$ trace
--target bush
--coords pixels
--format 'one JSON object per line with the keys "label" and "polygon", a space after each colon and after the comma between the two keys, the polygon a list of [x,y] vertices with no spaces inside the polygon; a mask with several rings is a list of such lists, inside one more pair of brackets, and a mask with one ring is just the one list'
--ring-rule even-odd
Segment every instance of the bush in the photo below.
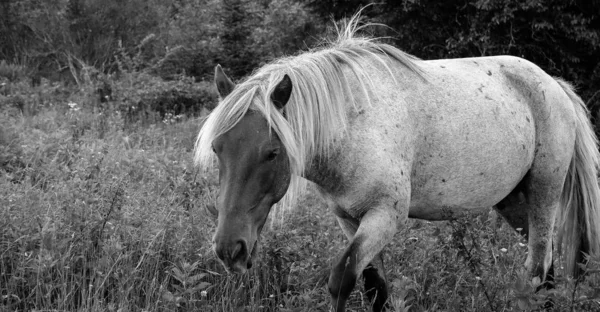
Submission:
{"label": "bush", "polygon": [[191,49],[186,48],[182,46],[178,46],[166,52],[168,53],[156,64],[152,71],[165,80],[172,80],[191,71],[194,61],[195,55],[197,52]]}
{"label": "bush", "polygon": [[147,125],[158,122],[165,122],[170,123],[188,117],[201,115],[204,110],[210,110],[215,107],[218,98],[212,85],[206,82],[196,83],[193,78],[181,76],[177,80],[165,81],[145,73],[129,73],[123,79],[125,83],[116,88],[115,96],[125,123],[127,127],[136,124]]}
{"label": "bush", "polygon": [[25,102],[24,98],[20,95],[11,95],[5,96],[0,94],[0,110],[11,115],[15,116],[23,112],[25,106]]}
{"label": "bush", "polygon": [[21,65],[7,63],[4,59],[0,63],[0,84],[4,78],[11,82],[15,82],[23,79],[27,76],[27,72],[25,67]]}

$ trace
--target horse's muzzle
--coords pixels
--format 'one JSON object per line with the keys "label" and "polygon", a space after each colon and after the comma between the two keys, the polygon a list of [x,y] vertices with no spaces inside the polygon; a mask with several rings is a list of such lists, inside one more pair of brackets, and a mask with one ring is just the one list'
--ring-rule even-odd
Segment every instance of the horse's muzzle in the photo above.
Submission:
{"label": "horse's muzzle", "polygon": [[221,261],[228,272],[240,273],[244,273],[252,267],[251,251],[248,248],[247,241],[243,239],[239,239],[234,242],[214,242],[214,250],[217,256]]}

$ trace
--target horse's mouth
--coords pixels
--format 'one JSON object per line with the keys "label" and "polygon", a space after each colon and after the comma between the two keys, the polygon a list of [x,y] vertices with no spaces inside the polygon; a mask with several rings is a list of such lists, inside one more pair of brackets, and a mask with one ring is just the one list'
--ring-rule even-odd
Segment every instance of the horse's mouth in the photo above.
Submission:
{"label": "horse's mouth", "polygon": [[246,274],[247,270],[252,268],[253,264],[253,260],[257,253],[257,248],[259,242],[255,241],[249,255],[245,260],[245,264],[243,260],[234,262],[230,261],[226,262],[220,259],[220,261],[223,265],[228,273]]}

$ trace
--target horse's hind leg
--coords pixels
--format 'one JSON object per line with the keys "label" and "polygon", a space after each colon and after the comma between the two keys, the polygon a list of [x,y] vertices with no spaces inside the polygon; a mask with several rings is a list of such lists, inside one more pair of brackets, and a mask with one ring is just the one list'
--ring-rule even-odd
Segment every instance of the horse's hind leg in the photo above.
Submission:
{"label": "horse's hind leg", "polygon": [[[555,219],[557,213],[560,206],[564,183],[571,161],[573,153],[575,134],[563,120],[541,120],[536,129],[536,148],[533,161],[529,171],[517,189],[502,202],[513,202],[513,206],[517,206],[511,211],[507,211],[508,207],[504,207],[505,215],[511,217],[514,224],[519,223],[518,218],[522,219],[525,211],[527,215],[527,227],[523,226],[523,230],[528,236],[528,254],[525,266],[532,277],[538,277],[543,281],[551,266],[552,260],[552,241]],[[524,194],[524,203],[519,197],[519,190]]]}
{"label": "horse's hind leg", "polygon": [[[380,253],[363,271],[363,275],[365,290],[367,296],[373,307],[373,311],[384,311],[388,296],[388,292],[383,262],[383,258]],[[357,221],[337,212],[337,219],[339,224],[347,238],[350,240],[354,237],[358,227],[358,223]]]}
{"label": "horse's hind leg", "polygon": [[[528,217],[529,206],[527,203],[523,189],[523,183],[521,183],[515,190],[499,203],[495,207],[496,211],[504,218],[511,227],[517,231],[524,237],[528,239],[529,230]],[[552,259],[550,266],[546,274],[546,281],[543,285],[539,286],[546,289],[554,289],[554,262]]]}

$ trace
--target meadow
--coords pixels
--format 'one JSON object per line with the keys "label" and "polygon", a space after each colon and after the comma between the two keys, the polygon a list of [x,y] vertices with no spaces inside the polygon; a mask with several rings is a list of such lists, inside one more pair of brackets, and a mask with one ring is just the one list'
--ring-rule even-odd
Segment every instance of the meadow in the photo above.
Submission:
{"label": "meadow", "polygon": [[[258,260],[248,275],[227,275],[211,251],[211,238],[215,225],[204,209],[214,201],[218,181],[215,171],[203,172],[193,166],[192,153],[195,139],[204,117],[214,105],[215,91],[210,83],[199,83],[183,78],[168,84],[139,73],[128,73],[106,81],[112,88],[112,101],[99,102],[96,81],[91,75],[76,86],[66,86],[45,80],[35,86],[17,76],[0,79],[0,311],[329,311],[327,280],[331,263],[347,243],[333,216],[312,189],[288,212],[272,212],[273,222],[263,231]],[[528,281],[522,269],[526,256],[526,242],[493,214],[485,213],[459,221],[435,223],[411,220],[384,252],[392,311],[541,311],[548,298],[553,304],[548,311],[600,311],[600,259],[593,259],[586,268],[590,276],[583,281],[563,277],[558,261],[555,290],[534,292],[538,281]],[[144,105],[146,100],[157,98],[163,88],[195,96],[197,106],[185,109],[185,115],[173,105],[163,110]],[[348,311],[366,311],[369,305],[358,286],[349,303]]]}

